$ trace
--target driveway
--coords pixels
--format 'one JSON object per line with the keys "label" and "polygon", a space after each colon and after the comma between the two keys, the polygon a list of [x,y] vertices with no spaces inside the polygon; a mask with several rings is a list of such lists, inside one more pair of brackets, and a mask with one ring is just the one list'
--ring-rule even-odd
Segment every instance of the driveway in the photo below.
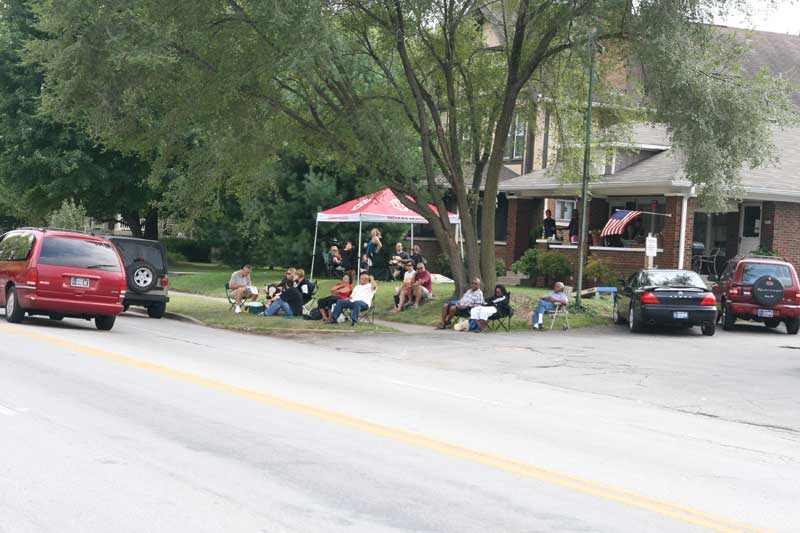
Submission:
{"label": "driveway", "polygon": [[707,336],[668,332],[633,336],[623,329],[507,334],[394,334],[275,338],[234,333],[177,322],[125,315],[110,334],[98,332],[87,322],[33,320],[21,326],[0,326],[0,530],[263,531],[748,531],[746,524],[781,531],[800,530],[800,511],[796,503],[800,467],[799,338],[758,329]]}

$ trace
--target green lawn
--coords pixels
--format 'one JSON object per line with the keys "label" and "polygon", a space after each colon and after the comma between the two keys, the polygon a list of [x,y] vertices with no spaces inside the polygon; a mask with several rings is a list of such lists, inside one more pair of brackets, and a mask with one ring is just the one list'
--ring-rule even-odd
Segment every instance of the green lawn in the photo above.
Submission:
{"label": "green lawn", "polygon": [[[407,310],[396,314],[388,313],[393,305],[394,290],[400,283],[379,282],[379,290],[376,296],[375,317],[384,320],[432,327],[439,323],[442,302],[452,299],[453,285],[434,284],[435,300],[415,310]],[[228,281],[233,269],[217,266],[213,268],[195,269],[196,274],[173,276],[170,280],[171,290],[224,298],[224,284]],[[527,318],[539,297],[550,291],[524,287],[510,287],[515,315],[512,321],[512,330],[524,330],[528,328]],[[585,312],[571,314],[570,323],[573,328],[610,325],[611,300],[584,299]],[[209,310],[202,317],[179,296],[175,296],[169,306],[171,311],[182,312],[179,308],[189,308],[189,315],[214,325],[238,324],[242,316],[229,313],[219,313],[217,304],[210,302],[198,308]],[[266,284],[280,281],[284,269],[270,271],[257,268],[251,276],[255,284],[262,290]],[[283,323],[282,328],[289,330],[324,329],[328,327],[317,322],[294,319],[271,319]],[[320,297],[328,295],[335,280],[320,279],[318,293]],[[270,325],[257,325],[258,329],[274,331],[280,326]],[[176,266],[175,271],[190,271],[188,267],[195,264],[181,264],[180,269]],[[555,327],[562,325],[559,319]],[[249,317],[245,317],[249,328]]]}
{"label": "green lawn", "polygon": [[171,295],[168,307],[168,311],[188,316],[200,321],[207,325],[238,331],[256,333],[300,333],[308,331],[349,334],[356,332],[392,332],[397,330],[379,325],[371,325],[365,322],[358,324],[354,329],[347,323],[335,325],[324,324],[320,321],[308,321],[301,318],[267,317],[252,315],[245,313],[237,314],[227,311],[227,306],[211,300],[206,300],[189,296]]}

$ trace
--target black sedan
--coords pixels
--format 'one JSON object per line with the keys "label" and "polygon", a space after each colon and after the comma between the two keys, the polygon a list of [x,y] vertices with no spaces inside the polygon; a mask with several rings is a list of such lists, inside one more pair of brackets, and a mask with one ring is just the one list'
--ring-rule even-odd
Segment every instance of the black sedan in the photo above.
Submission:
{"label": "black sedan", "polygon": [[714,335],[717,314],[716,299],[696,272],[684,270],[642,269],[626,280],[620,280],[613,312],[615,324],[627,322],[632,332],[638,332],[648,325],[680,326],[685,327],[700,326],[703,334],[709,336]]}

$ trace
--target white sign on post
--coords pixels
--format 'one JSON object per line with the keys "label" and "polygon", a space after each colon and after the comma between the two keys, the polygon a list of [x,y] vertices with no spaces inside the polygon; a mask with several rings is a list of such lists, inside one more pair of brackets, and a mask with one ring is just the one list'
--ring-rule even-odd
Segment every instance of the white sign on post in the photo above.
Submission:
{"label": "white sign on post", "polygon": [[645,246],[645,253],[647,257],[656,257],[657,253],[657,238],[650,233],[646,239]]}

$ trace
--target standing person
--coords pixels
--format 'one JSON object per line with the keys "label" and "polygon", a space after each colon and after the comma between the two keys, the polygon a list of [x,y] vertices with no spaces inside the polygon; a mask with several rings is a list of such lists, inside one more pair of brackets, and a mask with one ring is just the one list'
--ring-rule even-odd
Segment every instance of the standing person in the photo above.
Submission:
{"label": "standing person", "polygon": [[481,281],[478,277],[472,280],[470,289],[467,290],[460,299],[447,302],[442,307],[441,321],[437,329],[446,329],[450,324],[454,317],[458,316],[466,318],[470,317],[470,311],[473,307],[481,305],[484,301],[484,296],[481,290]]}
{"label": "standing person", "polygon": [[232,292],[232,295],[235,301],[235,313],[242,313],[241,307],[246,300],[255,301],[258,295],[258,291],[253,286],[250,276],[253,268],[249,265],[244,265],[241,269],[234,272],[229,281],[229,287]]}
{"label": "standing person", "polygon": [[403,310],[405,303],[413,298],[414,302],[412,308],[417,309],[421,300],[430,298],[432,294],[432,278],[430,274],[423,263],[416,264],[416,272],[414,276],[413,281],[410,286],[404,288],[400,291],[399,296],[398,306],[390,312],[398,312]]}
{"label": "standing person", "polygon": [[342,265],[345,271],[350,271],[355,270],[356,266],[356,259],[357,252],[354,247],[352,241],[346,241],[342,254]]}
{"label": "standing person", "polygon": [[532,329],[537,330],[542,329],[543,317],[546,312],[555,310],[557,305],[568,305],[568,298],[564,292],[565,286],[563,282],[557,282],[554,287],[554,291],[549,294],[544,296],[540,299],[536,308],[532,316],[532,320],[531,325]]}
{"label": "standing person", "polygon": [[571,219],[568,226],[568,231],[570,243],[575,244],[578,242],[578,237],[580,230],[579,216],[577,210],[573,210]]}
{"label": "standing person", "polygon": [[488,319],[497,313],[507,317],[510,313],[510,299],[507,289],[501,284],[497,284],[494,291],[494,296],[486,301],[481,305],[474,307],[470,310],[470,319],[474,320],[478,323],[478,328],[477,332],[484,332],[488,327]]}
{"label": "standing person", "polygon": [[334,307],[329,323],[336,324],[340,315],[344,309],[351,309],[351,325],[354,326],[358,321],[360,313],[368,309],[372,306],[373,299],[378,287],[373,276],[366,273],[362,273],[359,280],[359,284],[353,289],[349,299],[342,299],[337,301]]}
{"label": "standing person", "polygon": [[318,307],[322,321],[327,321],[331,320],[331,310],[338,300],[350,298],[352,290],[352,278],[350,273],[345,273],[340,282],[338,282],[332,287],[330,296],[322,298],[318,301]]}
{"label": "standing person", "polygon": [[552,217],[552,213],[549,209],[545,211],[545,217],[543,221],[543,234],[545,239],[549,239],[555,237],[556,233],[556,221]]}
{"label": "standing person", "polygon": [[365,251],[362,257],[362,270],[368,270],[374,265],[374,257],[380,252],[382,248],[381,233],[377,228],[373,228],[370,232],[370,237],[368,241],[365,245]]}

